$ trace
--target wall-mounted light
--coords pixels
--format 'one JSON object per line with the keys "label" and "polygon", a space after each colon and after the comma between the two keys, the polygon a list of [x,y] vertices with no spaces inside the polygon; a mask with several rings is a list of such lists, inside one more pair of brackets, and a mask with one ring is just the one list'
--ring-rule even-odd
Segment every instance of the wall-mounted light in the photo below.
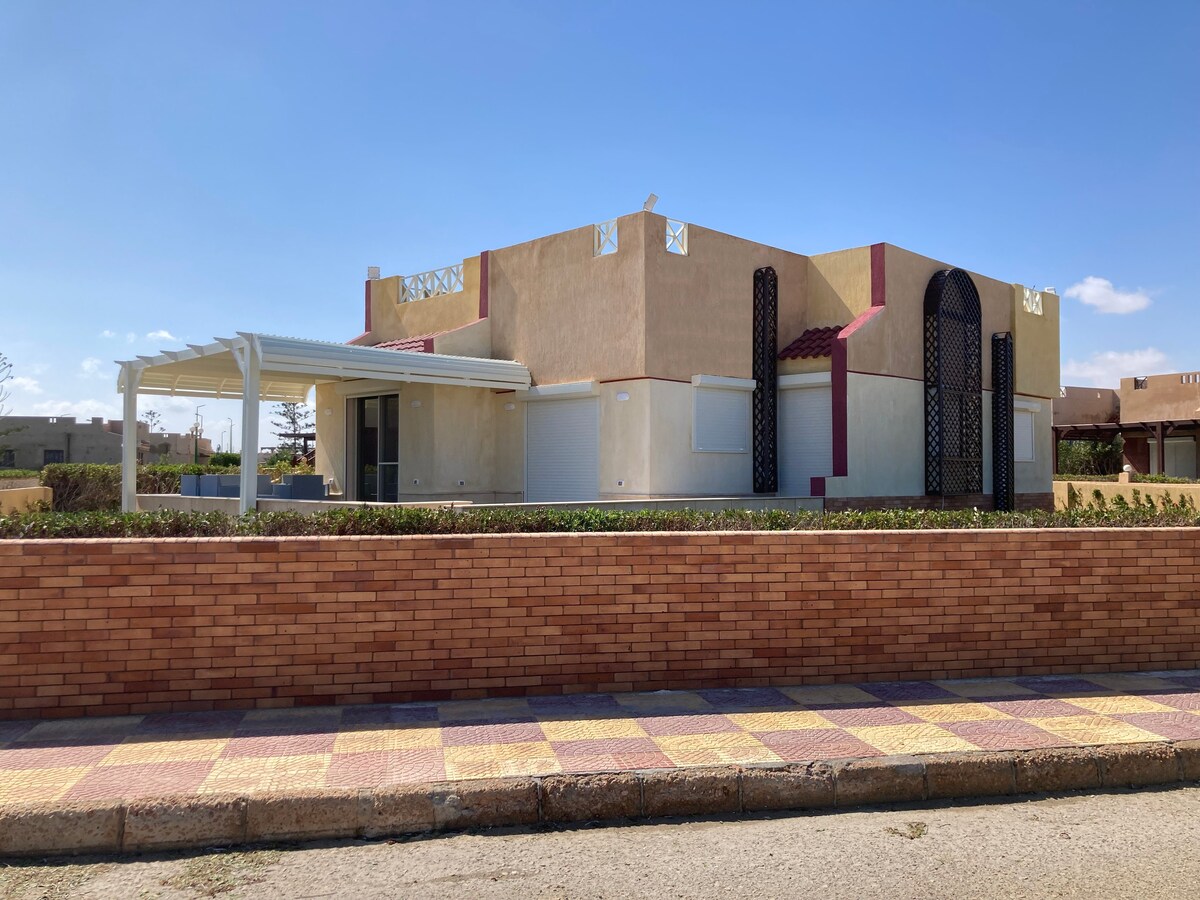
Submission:
{"label": "wall-mounted light", "polygon": [[325,409],[324,410],[324,415],[328,416],[332,415],[332,410],[333,409],[327,408]]}
{"label": "wall-mounted light", "polygon": [[619,392],[616,396],[616,401],[626,401],[630,399],[629,393],[625,392]]}
{"label": "wall-mounted light", "polygon": [[511,411],[515,410],[516,406],[513,402],[506,402],[503,407],[505,411]]}
{"label": "wall-mounted light", "polygon": [[411,408],[420,408],[422,404],[420,400],[412,400],[410,404]]}
{"label": "wall-mounted light", "polygon": [[647,212],[652,212],[655,205],[659,199],[657,195],[653,193],[650,193],[643,205],[643,210]]}

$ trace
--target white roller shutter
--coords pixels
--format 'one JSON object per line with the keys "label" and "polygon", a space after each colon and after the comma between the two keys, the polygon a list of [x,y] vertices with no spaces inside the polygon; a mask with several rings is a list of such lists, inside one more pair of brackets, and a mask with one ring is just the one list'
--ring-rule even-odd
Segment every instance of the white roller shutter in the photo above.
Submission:
{"label": "white roller shutter", "polygon": [[1035,457],[1034,425],[1034,414],[1028,411],[1016,410],[1014,414],[1014,430],[1013,434],[1014,460],[1018,462],[1024,462],[1033,461]]}
{"label": "white roller shutter", "polygon": [[526,502],[585,501],[598,499],[599,467],[599,416],[598,397],[575,399],[529,401],[526,405]]}
{"label": "white roller shutter", "polygon": [[787,388],[779,392],[779,471],[781,496],[811,496],[811,478],[832,475],[832,402],[831,389],[828,384],[817,385]]}

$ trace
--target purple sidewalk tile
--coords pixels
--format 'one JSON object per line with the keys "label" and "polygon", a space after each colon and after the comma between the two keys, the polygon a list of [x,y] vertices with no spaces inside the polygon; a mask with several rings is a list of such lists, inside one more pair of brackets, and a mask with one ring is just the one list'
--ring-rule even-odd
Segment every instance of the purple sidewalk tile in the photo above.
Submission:
{"label": "purple sidewalk tile", "polygon": [[743,731],[733,721],[722,715],[698,713],[689,715],[638,716],[635,721],[649,736],[673,736],[735,732]]}
{"label": "purple sidewalk tile", "polygon": [[449,725],[442,725],[441,730],[442,742],[444,746],[457,746],[535,742],[547,740],[539,723],[509,723],[499,724]]}
{"label": "purple sidewalk tile", "polygon": [[1184,712],[1170,712],[1154,713],[1141,713],[1118,714],[1111,717],[1171,740],[1191,740],[1200,739],[1200,716]]}
{"label": "purple sidewalk tile", "polygon": [[164,795],[195,792],[213,768],[213,761],[185,761],[100,767],[87,774],[64,795],[63,800],[131,799]]}
{"label": "purple sidewalk tile", "polygon": [[909,724],[919,723],[924,720],[888,703],[869,705],[841,705],[834,707],[826,707],[819,705],[811,705],[807,708],[841,727],[858,727]]}
{"label": "purple sidewalk tile", "polygon": [[949,723],[942,726],[956,735],[985,750],[1004,750],[1037,749],[1073,745],[1070,741],[1051,734],[1029,723],[1015,720],[998,720]]}
{"label": "purple sidewalk tile", "polygon": [[896,683],[869,683],[858,685],[860,689],[886,701],[897,701],[947,699],[961,701],[962,698],[939,686],[926,682],[898,682]]}

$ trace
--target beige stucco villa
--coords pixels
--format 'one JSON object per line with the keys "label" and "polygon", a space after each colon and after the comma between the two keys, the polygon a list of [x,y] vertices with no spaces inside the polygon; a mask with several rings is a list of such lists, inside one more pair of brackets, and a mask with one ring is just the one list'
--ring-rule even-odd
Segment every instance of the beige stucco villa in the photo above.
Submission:
{"label": "beige stucco villa", "polygon": [[1200,372],[1178,372],[1169,374],[1121,378],[1119,389],[1068,386],[1062,388],[1054,409],[1054,432],[1057,440],[1091,440],[1110,441],[1119,435],[1123,438],[1123,464],[1142,474],[1158,474],[1195,479],[1200,471]]}
{"label": "beige stucco villa", "polygon": [[[245,334],[207,346],[121,363],[127,410],[134,392],[300,399],[315,385],[317,465],[334,495],[349,501],[573,502],[688,497],[796,497],[829,508],[884,506],[1049,506],[1052,502],[1051,398],[1058,396],[1058,296],[973,273],[885,244],[810,256],[756,243],[645,211],[466,258],[458,265],[410,276],[368,277],[363,332],[344,344]],[[242,434],[257,434],[257,404],[245,404]],[[241,506],[255,505],[247,477]]]}

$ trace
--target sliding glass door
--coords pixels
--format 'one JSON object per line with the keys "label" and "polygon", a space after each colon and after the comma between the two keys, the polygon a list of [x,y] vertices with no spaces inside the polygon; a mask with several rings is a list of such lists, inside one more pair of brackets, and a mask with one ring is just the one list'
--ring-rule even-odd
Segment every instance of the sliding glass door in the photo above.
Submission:
{"label": "sliding glass door", "polygon": [[358,500],[369,502],[396,502],[398,498],[399,476],[399,396],[394,395],[356,398],[356,448],[355,471]]}

